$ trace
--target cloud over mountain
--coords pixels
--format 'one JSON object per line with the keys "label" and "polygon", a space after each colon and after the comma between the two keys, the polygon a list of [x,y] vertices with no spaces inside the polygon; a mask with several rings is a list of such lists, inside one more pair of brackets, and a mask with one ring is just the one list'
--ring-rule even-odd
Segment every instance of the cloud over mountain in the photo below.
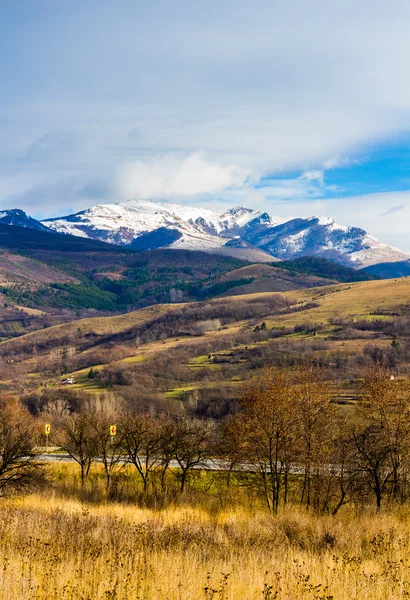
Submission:
{"label": "cloud over mountain", "polygon": [[136,160],[125,164],[118,170],[118,186],[124,198],[136,197],[144,199],[156,199],[186,197],[220,192],[229,188],[242,186],[246,181],[248,174],[244,169],[232,164],[225,165],[210,160],[200,153],[196,152],[184,157],[172,154],[143,160]]}

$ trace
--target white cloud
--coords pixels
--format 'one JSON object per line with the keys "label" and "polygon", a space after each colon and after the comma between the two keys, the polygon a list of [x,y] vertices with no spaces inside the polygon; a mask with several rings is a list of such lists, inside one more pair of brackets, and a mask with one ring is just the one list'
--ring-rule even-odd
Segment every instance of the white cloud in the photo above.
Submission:
{"label": "white cloud", "polygon": [[[40,5],[37,25],[25,30],[16,11],[3,23],[9,34],[4,38],[5,52],[9,58],[6,92],[0,99],[2,122],[1,170],[8,176],[25,168],[33,177],[40,175],[44,183],[53,177],[106,175],[107,171],[132,157],[145,164],[163,154],[189,155],[199,148],[218,165],[234,165],[247,171],[309,170],[318,164],[324,169],[347,166],[348,156],[367,153],[369,145],[410,128],[410,80],[404,76],[410,51],[408,31],[410,4],[407,0],[394,0],[376,5],[372,1],[337,0],[325,3],[321,0],[297,0],[293,2],[210,0],[205,4],[173,1],[161,2],[161,20],[155,3],[123,2],[121,11],[114,2],[101,9],[98,0],[82,3],[80,13],[71,12],[69,2],[51,15]],[[30,61],[20,62],[24,55],[30,55]],[[65,128],[61,135],[49,135]],[[22,167],[21,155],[27,160]]]}
{"label": "white cloud", "polygon": [[364,159],[352,158],[344,157],[340,155],[336,155],[328,159],[323,162],[322,165],[325,170],[335,169],[345,167],[351,167],[362,163]]}
{"label": "white cloud", "polygon": [[320,185],[324,186],[324,171],[322,170],[307,170],[309,171],[305,171],[301,176],[300,179],[304,179],[308,181],[316,182]]}
{"label": "white cloud", "polygon": [[123,198],[161,199],[187,197],[216,193],[232,187],[240,187],[246,183],[249,173],[233,164],[224,165],[208,159],[202,154],[197,151],[185,157],[172,154],[145,160],[137,160],[126,163],[119,168],[118,175],[118,186]]}

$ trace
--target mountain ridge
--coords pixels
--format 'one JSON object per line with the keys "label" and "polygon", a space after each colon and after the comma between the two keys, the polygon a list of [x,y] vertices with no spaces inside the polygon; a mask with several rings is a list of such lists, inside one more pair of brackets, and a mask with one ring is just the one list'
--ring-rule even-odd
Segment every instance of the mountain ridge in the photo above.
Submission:
{"label": "mountain ridge", "polygon": [[100,241],[137,250],[165,248],[191,250],[218,253],[256,262],[272,262],[276,260],[287,260],[308,256],[326,258],[343,265],[360,269],[380,264],[410,261],[410,253],[395,248],[375,238],[359,227],[340,225],[329,217],[318,216],[291,219],[280,223],[266,212],[254,209],[238,206],[219,212],[205,208],[145,200],[130,200],[122,203],[98,204],[80,212],[61,217],[36,221],[18,209],[0,213],[0,222],[5,219],[28,228],[52,231]]}
{"label": "mountain ridge", "polygon": [[49,231],[49,228],[41,223],[41,222],[27,215],[23,210],[19,209],[10,209],[6,210],[0,210],[0,223],[5,225],[9,225],[18,226],[39,231]]}

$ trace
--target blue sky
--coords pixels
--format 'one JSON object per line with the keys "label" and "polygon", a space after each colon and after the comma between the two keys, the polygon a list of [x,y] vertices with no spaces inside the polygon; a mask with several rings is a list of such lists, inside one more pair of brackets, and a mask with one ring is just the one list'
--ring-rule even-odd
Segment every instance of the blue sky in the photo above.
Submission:
{"label": "blue sky", "polygon": [[410,50],[410,3],[402,0],[356,2],[349,0],[325,3],[321,0],[255,0],[251,3],[240,0],[177,1],[103,0],[24,0],[0,3],[0,71],[3,85],[0,100],[0,208],[20,207],[36,217],[61,215],[102,202],[117,202],[134,196],[225,208],[237,204],[260,208],[280,218],[326,214],[345,224],[358,225],[391,244],[410,250],[410,80],[407,75]]}

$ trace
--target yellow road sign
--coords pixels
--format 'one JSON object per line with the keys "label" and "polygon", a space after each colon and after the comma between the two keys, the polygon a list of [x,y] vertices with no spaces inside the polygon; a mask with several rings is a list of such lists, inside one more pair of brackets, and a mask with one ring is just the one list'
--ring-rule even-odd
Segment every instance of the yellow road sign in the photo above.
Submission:
{"label": "yellow road sign", "polygon": [[45,435],[49,435],[51,432],[51,425],[49,424],[45,424],[44,428],[45,434]]}
{"label": "yellow road sign", "polygon": [[117,429],[116,425],[110,425],[110,434],[111,436],[115,436],[117,432]]}

